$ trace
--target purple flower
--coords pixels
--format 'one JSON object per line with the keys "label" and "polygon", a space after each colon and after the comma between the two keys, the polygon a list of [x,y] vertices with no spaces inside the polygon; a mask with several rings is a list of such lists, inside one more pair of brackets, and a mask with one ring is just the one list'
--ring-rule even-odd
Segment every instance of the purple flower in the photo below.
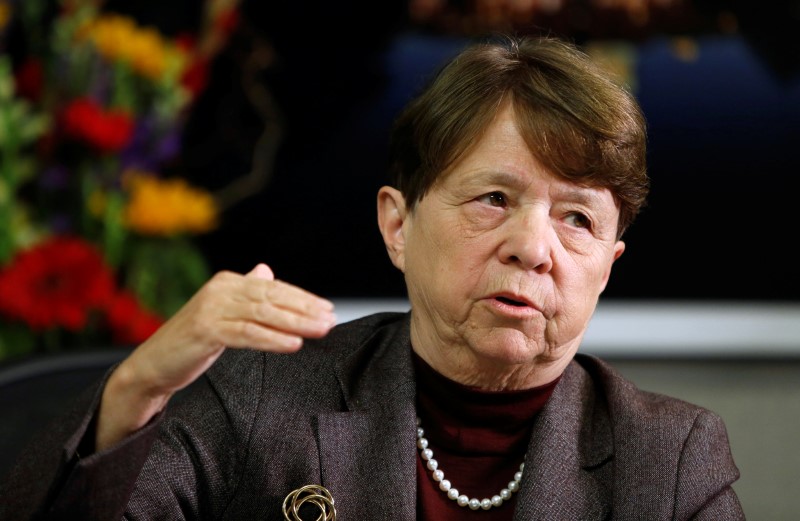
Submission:
{"label": "purple flower", "polygon": [[69,172],[65,167],[58,165],[47,168],[44,172],[43,172],[39,180],[40,185],[44,190],[54,191],[62,189],[66,187],[70,177]]}
{"label": "purple flower", "polygon": [[73,228],[72,223],[72,219],[68,215],[62,214],[56,214],[50,217],[50,228],[54,234],[65,234],[71,232]]}
{"label": "purple flower", "polygon": [[180,152],[181,142],[180,130],[177,125],[159,126],[153,117],[145,116],[137,121],[133,137],[129,144],[119,156],[123,171],[127,169],[135,169],[149,171],[159,171],[159,166],[177,156]]}
{"label": "purple flower", "polygon": [[173,126],[166,132],[156,144],[155,151],[155,156],[157,161],[162,162],[168,161],[174,158],[179,154],[181,147],[181,134],[177,127]]}

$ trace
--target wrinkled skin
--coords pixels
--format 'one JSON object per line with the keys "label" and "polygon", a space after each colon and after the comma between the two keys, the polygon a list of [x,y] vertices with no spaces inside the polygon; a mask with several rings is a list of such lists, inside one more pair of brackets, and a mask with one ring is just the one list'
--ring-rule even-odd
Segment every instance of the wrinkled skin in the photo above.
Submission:
{"label": "wrinkled skin", "polygon": [[548,383],[560,375],[577,350],[614,263],[626,247],[616,237],[619,208],[609,190],[579,186],[559,178],[545,170],[529,150],[516,128],[512,107],[504,107],[481,139],[463,158],[451,166],[413,209],[407,209],[400,191],[384,186],[378,194],[379,223],[392,263],[404,272],[412,308],[411,340],[414,350],[439,372],[456,381],[486,389],[524,389]]}

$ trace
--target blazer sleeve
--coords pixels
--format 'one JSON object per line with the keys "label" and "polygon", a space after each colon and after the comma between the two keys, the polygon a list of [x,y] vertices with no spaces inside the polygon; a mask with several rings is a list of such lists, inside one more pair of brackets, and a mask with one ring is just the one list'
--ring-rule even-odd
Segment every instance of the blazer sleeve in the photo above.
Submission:
{"label": "blazer sleeve", "polygon": [[146,520],[219,519],[223,516],[240,483],[250,447],[254,409],[248,406],[246,396],[236,400],[219,396],[218,389],[204,377],[186,397],[164,416],[158,437],[139,474],[125,511],[125,519]]}
{"label": "blazer sleeve", "polygon": [[[106,451],[91,454],[94,444],[94,422],[103,388],[103,381],[90,393],[80,399],[71,414],[54,422],[54,428],[22,454],[6,485],[1,487],[0,521],[51,520],[79,519],[83,521],[100,520],[215,519],[221,517],[236,489],[248,448],[260,383],[261,365],[250,363],[250,367],[242,367],[246,360],[228,369],[210,371],[171,401],[165,409],[143,428]],[[244,386],[254,392],[243,394]],[[243,377],[249,371],[255,378]],[[233,380],[237,385],[231,385],[224,380]],[[215,373],[217,378],[209,378],[209,373]]]}
{"label": "blazer sleeve", "polygon": [[702,410],[697,416],[686,440],[678,464],[674,520],[717,520],[736,521],[745,519],[741,505],[732,485],[739,477],[739,471],[734,462],[731,452],[726,429],[721,418],[713,412]]}
{"label": "blazer sleeve", "polygon": [[119,519],[139,471],[155,439],[161,415],[155,417],[151,423],[113,448],[101,453],[93,453],[95,419],[103,389],[112,367],[103,379],[85,391],[62,416],[53,419],[47,427],[34,436],[17,458],[15,463],[0,485],[0,520],[93,519]]}

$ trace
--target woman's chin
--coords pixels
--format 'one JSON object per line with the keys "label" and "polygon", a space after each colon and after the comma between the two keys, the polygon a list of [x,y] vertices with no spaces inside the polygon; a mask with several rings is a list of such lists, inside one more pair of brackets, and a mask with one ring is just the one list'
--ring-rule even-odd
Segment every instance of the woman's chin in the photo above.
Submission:
{"label": "woman's chin", "polygon": [[488,332],[484,332],[470,342],[471,350],[480,358],[501,365],[517,366],[523,364],[533,363],[539,358],[546,354],[546,346],[543,339],[535,339],[531,338],[521,331],[511,328],[494,328]]}

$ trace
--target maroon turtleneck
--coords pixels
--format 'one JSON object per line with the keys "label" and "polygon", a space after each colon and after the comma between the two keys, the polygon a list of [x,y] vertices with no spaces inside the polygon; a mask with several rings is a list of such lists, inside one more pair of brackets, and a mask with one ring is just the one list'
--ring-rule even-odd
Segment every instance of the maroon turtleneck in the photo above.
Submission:
{"label": "maroon turtleneck", "polygon": [[[417,383],[417,412],[434,456],[445,476],[461,494],[480,499],[492,497],[508,486],[524,457],[535,417],[550,397],[559,379],[539,387],[517,391],[486,391],[460,384],[440,375],[414,352],[413,357]],[[516,495],[499,507],[493,507],[488,511],[480,509],[473,511],[468,507],[461,507],[442,492],[418,452],[417,461],[417,519],[424,521],[458,521],[472,519],[478,521],[511,521],[516,502]]]}

